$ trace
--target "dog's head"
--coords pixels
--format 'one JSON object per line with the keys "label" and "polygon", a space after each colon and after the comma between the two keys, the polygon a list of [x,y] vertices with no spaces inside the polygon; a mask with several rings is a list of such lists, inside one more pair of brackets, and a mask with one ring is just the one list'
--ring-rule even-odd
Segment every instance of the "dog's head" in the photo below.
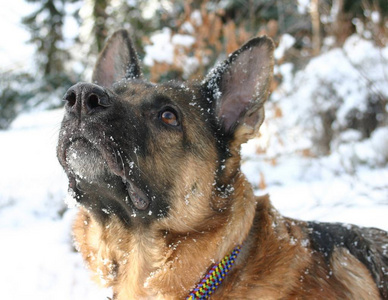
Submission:
{"label": "dog's head", "polygon": [[93,84],[79,83],[69,89],[63,99],[67,101],[58,144],[58,157],[69,178],[69,187],[75,195],[77,201],[103,223],[113,215],[129,226],[136,224],[149,224],[155,220],[174,218],[175,222],[180,219],[187,226],[193,226],[228,206],[228,200],[233,192],[231,182],[238,172],[240,145],[256,132],[263,121],[264,115],[263,105],[267,97],[273,66],[273,42],[265,37],[252,39],[212,70],[202,82],[153,84],[143,80],[137,56],[127,32],[122,30],[115,33],[108,41],[96,64],[93,76]]}

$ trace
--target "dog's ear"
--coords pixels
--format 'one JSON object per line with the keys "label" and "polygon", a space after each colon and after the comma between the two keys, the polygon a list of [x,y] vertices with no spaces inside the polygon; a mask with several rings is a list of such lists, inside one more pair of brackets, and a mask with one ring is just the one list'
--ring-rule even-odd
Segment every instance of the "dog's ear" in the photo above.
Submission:
{"label": "dog's ear", "polygon": [[270,81],[272,77],[274,61],[273,57],[274,45],[271,39],[264,36],[252,39],[232,54],[226,60],[211,71],[202,84],[205,89],[210,100],[214,102],[214,112],[221,125],[226,132],[234,134],[239,129],[244,127],[243,132],[252,134],[259,128],[264,119],[264,110],[263,105],[268,95]]}
{"label": "dog's ear", "polygon": [[127,31],[122,29],[115,32],[108,40],[103,50],[100,54],[94,69],[92,77],[92,82],[105,87],[111,87],[116,82],[122,79],[128,79],[139,78],[142,76],[137,55]]}

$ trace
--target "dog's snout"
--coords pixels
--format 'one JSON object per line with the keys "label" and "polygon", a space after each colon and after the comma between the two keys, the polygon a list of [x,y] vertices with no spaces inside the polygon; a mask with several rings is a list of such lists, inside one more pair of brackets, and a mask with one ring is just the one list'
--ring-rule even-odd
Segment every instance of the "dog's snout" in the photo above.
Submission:
{"label": "dog's snout", "polygon": [[77,116],[81,117],[82,114],[89,114],[98,112],[112,105],[112,99],[105,90],[101,87],[97,85],[88,83],[78,83],[70,88],[66,93],[63,100],[67,102],[67,110],[70,112],[76,113]]}

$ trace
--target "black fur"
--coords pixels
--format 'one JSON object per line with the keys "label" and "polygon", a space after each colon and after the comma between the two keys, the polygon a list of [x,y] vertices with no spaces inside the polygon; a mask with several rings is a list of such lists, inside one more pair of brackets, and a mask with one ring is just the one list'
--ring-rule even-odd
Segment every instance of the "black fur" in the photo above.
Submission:
{"label": "black fur", "polygon": [[384,300],[388,298],[388,246],[384,243],[388,238],[388,233],[384,231],[374,228],[364,228],[353,225],[334,223],[328,223],[308,222],[309,235],[312,243],[312,248],[316,251],[321,252],[329,266],[330,264],[330,259],[335,248],[343,248],[348,249],[350,253],[366,266],[370,272],[380,290],[380,293]]}

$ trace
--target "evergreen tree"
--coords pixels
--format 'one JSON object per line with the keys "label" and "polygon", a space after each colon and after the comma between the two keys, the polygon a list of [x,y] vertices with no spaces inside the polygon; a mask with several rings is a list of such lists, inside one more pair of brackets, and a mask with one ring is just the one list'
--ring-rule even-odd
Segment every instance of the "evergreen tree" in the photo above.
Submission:
{"label": "evergreen tree", "polygon": [[109,16],[107,12],[107,8],[109,5],[110,1],[108,0],[93,0],[93,34],[95,39],[96,51],[98,53],[103,49],[105,41],[107,37],[108,33],[107,24],[107,20]]}
{"label": "evergreen tree", "polygon": [[60,0],[56,1],[52,0],[25,0],[28,2],[39,4],[39,8],[30,15],[23,18],[22,22],[27,28],[31,35],[29,42],[35,44],[37,47],[37,54],[38,66],[43,72],[43,76],[49,76],[63,72],[63,68],[64,62],[70,57],[65,49],[61,48],[60,43],[64,40],[62,31],[63,27],[63,22],[65,14],[65,0]]}
{"label": "evergreen tree", "polygon": [[125,28],[130,31],[132,39],[134,43],[140,57],[143,58],[144,54],[143,48],[147,40],[154,31],[160,30],[164,26],[168,26],[163,24],[162,24],[160,19],[162,14],[158,12],[155,17],[150,20],[143,17],[142,13],[144,9],[147,4],[147,1],[130,1],[122,0],[115,8],[112,12],[111,17],[111,24],[114,29],[115,30],[119,28]]}
{"label": "evergreen tree", "polygon": [[17,115],[19,113],[26,108],[28,99],[33,97],[31,90],[27,87],[33,82],[33,78],[29,75],[25,73],[17,73],[10,71],[6,72],[0,72],[0,129],[6,129],[11,123]]}
{"label": "evergreen tree", "polygon": [[37,5],[37,9],[32,13],[21,20],[29,32],[31,37],[28,42],[36,45],[36,52],[35,57],[38,70],[35,83],[31,88],[35,89],[29,92],[35,96],[29,100],[29,107],[44,103],[43,107],[55,107],[61,105],[61,98],[63,91],[77,81],[78,77],[71,74],[69,70],[65,70],[65,66],[69,63],[70,55],[68,51],[64,46],[63,26],[66,15],[66,3],[75,2],[80,0],[26,0],[26,1]]}

